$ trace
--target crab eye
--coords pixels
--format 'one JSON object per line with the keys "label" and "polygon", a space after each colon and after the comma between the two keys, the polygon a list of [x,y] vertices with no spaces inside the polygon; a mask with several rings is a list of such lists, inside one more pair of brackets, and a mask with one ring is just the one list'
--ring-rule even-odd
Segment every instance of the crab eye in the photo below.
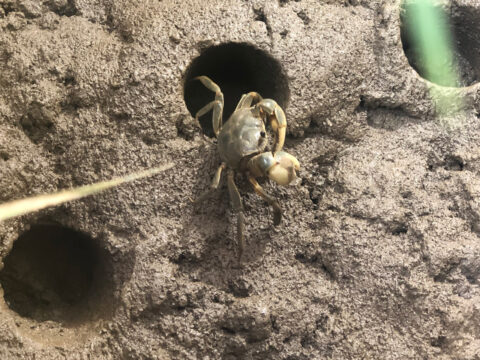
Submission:
{"label": "crab eye", "polygon": [[261,131],[260,134],[261,137],[265,137],[266,135],[267,134],[263,131]]}

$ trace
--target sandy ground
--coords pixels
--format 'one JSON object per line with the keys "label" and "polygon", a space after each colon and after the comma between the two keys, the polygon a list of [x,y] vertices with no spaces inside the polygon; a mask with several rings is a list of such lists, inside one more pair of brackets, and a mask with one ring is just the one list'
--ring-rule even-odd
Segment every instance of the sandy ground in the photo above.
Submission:
{"label": "sandy ground", "polygon": [[[165,0],[0,0],[0,202],[98,181],[172,161],[176,167],[160,175],[98,195],[0,224],[0,293],[0,359],[480,359],[480,84],[480,6],[476,0],[458,0],[448,11],[455,26],[465,87],[448,89],[466,98],[458,115],[438,117],[428,89],[437,88],[414,71],[418,65],[401,34],[400,7],[397,1],[337,0],[223,1]],[[243,267],[236,264],[235,221],[225,186],[200,206],[189,202],[207,189],[219,161],[209,116],[196,123],[191,115],[214,96],[190,79],[198,75],[210,75],[224,90],[227,117],[243,92],[254,91],[275,99],[285,110],[289,127],[285,149],[299,158],[302,168],[297,181],[286,188],[264,181],[262,186],[279,200],[285,213],[280,227],[273,227],[273,212],[252,190],[241,173],[235,178],[243,197],[247,227]]]}

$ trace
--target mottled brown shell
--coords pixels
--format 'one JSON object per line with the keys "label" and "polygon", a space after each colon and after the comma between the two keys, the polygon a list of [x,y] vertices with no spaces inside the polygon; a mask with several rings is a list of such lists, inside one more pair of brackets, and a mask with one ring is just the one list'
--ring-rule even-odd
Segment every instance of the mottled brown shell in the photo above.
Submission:
{"label": "mottled brown shell", "polygon": [[258,153],[263,152],[267,144],[267,137],[264,122],[261,117],[259,112],[253,108],[245,108],[235,111],[222,128],[218,136],[218,150],[221,158],[230,168],[237,169],[242,159],[246,156]]}

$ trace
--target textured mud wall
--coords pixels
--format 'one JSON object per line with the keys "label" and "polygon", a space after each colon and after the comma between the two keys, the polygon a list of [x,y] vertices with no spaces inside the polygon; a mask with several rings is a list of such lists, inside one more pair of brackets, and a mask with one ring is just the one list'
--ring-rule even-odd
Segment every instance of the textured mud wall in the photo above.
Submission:
{"label": "textured mud wall", "polygon": [[[398,1],[337,0],[223,1],[117,0],[0,0],[0,202],[85,184],[171,161],[177,166],[166,173],[80,201],[0,223],[0,253],[3,268],[0,274],[0,358],[7,359],[480,359],[480,133],[479,2],[459,0],[446,8],[457,36],[465,86],[448,90],[465,96],[463,113],[439,120],[428,91],[433,85],[414,71],[419,62],[403,35]],[[255,90],[274,98],[285,108],[289,127],[285,148],[301,161],[300,179],[292,186],[280,187],[265,182],[264,187],[280,201],[285,215],[281,226],[273,228],[271,211],[240,176],[236,179],[243,197],[247,221],[245,261],[241,269],[236,265],[235,222],[225,187],[201,206],[193,207],[189,201],[207,188],[219,161],[208,117],[196,124],[191,114],[214,96],[187,80],[204,72],[221,85],[230,112],[242,92]]]}

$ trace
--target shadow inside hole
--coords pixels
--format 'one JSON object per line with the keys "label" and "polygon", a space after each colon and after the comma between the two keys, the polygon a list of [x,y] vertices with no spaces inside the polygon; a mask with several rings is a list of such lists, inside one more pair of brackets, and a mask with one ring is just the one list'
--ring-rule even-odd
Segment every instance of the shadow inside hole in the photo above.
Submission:
{"label": "shadow inside hole", "polygon": [[455,8],[452,14],[452,22],[455,29],[455,35],[458,42],[458,46],[464,58],[468,63],[464,67],[460,67],[461,70],[465,69],[467,73],[461,75],[462,78],[470,77],[468,85],[480,81],[480,5],[475,8],[467,6]]}
{"label": "shadow inside hole", "polygon": [[[252,46],[244,43],[229,43],[207,48],[200,56],[193,60],[186,73],[184,87],[184,99],[187,107],[194,118],[197,111],[214,99],[214,93],[204,87],[200,81],[192,80],[197,76],[206,75],[219,85],[224,95],[225,102],[223,116],[223,121],[227,120],[234,110],[242,95],[251,91],[257,91],[262,97],[274,99],[284,110],[287,104],[289,96],[288,82],[279,62],[267,53]],[[212,113],[210,112],[200,118],[200,123],[205,134],[210,137],[214,136],[212,124]]]}
{"label": "shadow inside hole", "polygon": [[[448,44],[452,50],[452,62],[445,61],[442,65],[436,68],[433,72],[426,69],[426,61],[422,57],[422,53],[419,45],[416,40],[411,19],[414,17],[414,12],[418,11],[417,4],[419,0],[407,0],[402,3],[401,20],[401,36],[404,53],[413,69],[422,77],[432,82],[442,86],[447,86],[460,87],[469,86],[479,81],[480,77],[480,8],[476,9],[470,6],[459,6],[453,2],[449,15],[446,10],[438,5],[427,4],[433,14],[446,19],[445,25],[448,29],[431,29],[432,32],[448,32],[451,36],[451,44]],[[454,84],[445,80],[444,72],[453,72],[459,75]]]}
{"label": "shadow inside hole", "polygon": [[66,325],[72,325],[99,318],[109,318],[112,313],[112,284],[109,263],[105,253],[94,240],[85,234],[57,225],[36,225],[20,236],[13,246],[11,251],[4,260],[4,267],[0,273],[0,282],[3,288],[5,301],[13,311],[17,312],[20,316],[29,318],[39,321],[53,320]]}

